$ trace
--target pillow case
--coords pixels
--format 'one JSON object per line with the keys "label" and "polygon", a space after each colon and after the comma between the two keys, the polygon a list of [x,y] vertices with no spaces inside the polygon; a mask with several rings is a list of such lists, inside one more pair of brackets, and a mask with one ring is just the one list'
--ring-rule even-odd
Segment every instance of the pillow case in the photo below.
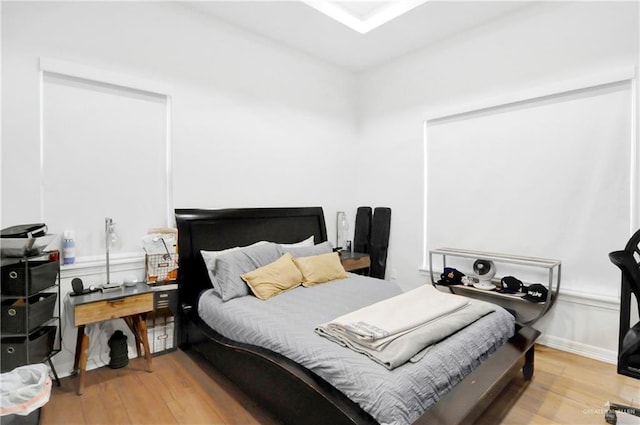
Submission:
{"label": "pillow case", "polygon": [[343,267],[337,252],[330,253],[313,256],[293,258],[294,262],[303,275],[302,286],[309,287],[318,284],[347,277],[347,274]]}
{"label": "pillow case", "polygon": [[329,253],[333,252],[333,247],[330,242],[326,241],[316,245],[301,247],[280,247],[284,253],[290,253],[294,258],[299,257],[303,257],[312,256]]}
{"label": "pillow case", "polygon": [[303,247],[314,246],[315,240],[315,236],[313,235],[299,242],[290,244],[279,244],[280,247],[285,248],[292,248]]}
{"label": "pillow case", "polygon": [[217,257],[224,254],[242,249],[247,247],[235,247],[219,251],[207,251],[201,250],[200,252],[203,258],[206,267],[208,272],[209,277],[213,287],[214,292],[219,296],[221,296],[220,288],[216,281],[214,271],[215,273],[216,259]]}
{"label": "pillow case", "polygon": [[216,281],[215,277],[216,259],[220,255],[235,251],[244,249],[267,243],[267,241],[259,241],[250,245],[239,247],[239,246],[226,249],[218,251],[209,251],[201,250],[200,252],[203,258],[206,267],[208,272],[209,277],[213,287],[214,292],[220,297],[221,293],[219,286]]}
{"label": "pillow case", "polygon": [[293,261],[291,254],[287,253],[274,262],[256,269],[241,276],[256,297],[262,300],[268,299],[283,292],[296,287],[300,285],[302,281],[302,274]]}
{"label": "pillow case", "polygon": [[215,261],[215,268],[213,272],[215,280],[214,288],[217,285],[220,289],[219,295],[223,301],[227,301],[237,297],[245,296],[249,294],[249,290],[241,276],[258,268],[269,264],[277,260],[281,255],[279,247],[273,243],[268,242],[264,243],[256,244],[237,250],[232,250],[218,256]]}

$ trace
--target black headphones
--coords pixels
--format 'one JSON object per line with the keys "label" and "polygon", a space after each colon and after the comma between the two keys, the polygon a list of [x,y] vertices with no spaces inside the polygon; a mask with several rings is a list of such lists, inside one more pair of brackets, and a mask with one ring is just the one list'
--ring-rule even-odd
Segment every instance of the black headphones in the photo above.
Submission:
{"label": "black headphones", "polygon": [[73,293],[70,293],[70,296],[75,296],[87,294],[99,291],[100,289],[94,286],[91,286],[87,289],[85,289],[82,280],[79,278],[74,278],[71,282]]}

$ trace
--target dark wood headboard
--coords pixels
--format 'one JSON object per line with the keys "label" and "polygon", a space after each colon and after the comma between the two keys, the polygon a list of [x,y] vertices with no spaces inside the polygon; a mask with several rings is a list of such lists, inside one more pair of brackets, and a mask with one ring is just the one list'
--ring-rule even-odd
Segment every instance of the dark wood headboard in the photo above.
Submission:
{"label": "dark wood headboard", "polygon": [[238,246],[244,246],[263,240],[281,243],[295,243],[314,235],[316,244],[327,240],[326,227],[322,207],[301,207],[299,208],[262,208],[209,210],[205,209],[176,209],[175,214],[178,233],[179,267],[178,278],[180,301],[195,307],[200,291],[212,287],[200,251],[205,250],[216,251]]}

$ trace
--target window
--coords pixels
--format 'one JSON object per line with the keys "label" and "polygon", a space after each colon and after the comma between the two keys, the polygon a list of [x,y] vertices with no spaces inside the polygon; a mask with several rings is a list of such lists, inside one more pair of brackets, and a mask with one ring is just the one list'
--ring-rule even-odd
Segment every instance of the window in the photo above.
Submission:
{"label": "window", "polygon": [[52,231],[60,233],[65,230],[74,230],[76,243],[76,257],[81,259],[104,255],[104,218],[111,217],[117,225],[120,242],[116,254],[141,253],[141,238],[151,227],[167,227],[172,216],[169,181],[170,169],[168,122],[169,118],[169,97],[165,94],[138,88],[136,84],[104,74],[75,72],[79,67],[57,62],[44,62],[42,86],[42,217]]}
{"label": "window", "polygon": [[619,279],[618,273],[608,260],[608,252],[621,248],[638,222],[635,192],[638,188],[635,156],[637,152],[632,114],[635,92],[633,80],[627,79],[613,82],[553,93],[429,120],[425,123],[425,255],[429,248],[450,247],[560,259],[563,263],[562,287],[576,291],[612,295]]}

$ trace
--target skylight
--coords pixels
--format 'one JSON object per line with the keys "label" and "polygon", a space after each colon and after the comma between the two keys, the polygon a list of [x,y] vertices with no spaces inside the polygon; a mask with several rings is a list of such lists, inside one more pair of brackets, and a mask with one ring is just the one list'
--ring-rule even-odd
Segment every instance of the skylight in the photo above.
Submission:
{"label": "skylight", "polygon": [[362,34],[366,33],[417,7],[429,0],[402,0],[380,1],[343,1],[321,0],[303,0],[304,3],[337,21]]}

